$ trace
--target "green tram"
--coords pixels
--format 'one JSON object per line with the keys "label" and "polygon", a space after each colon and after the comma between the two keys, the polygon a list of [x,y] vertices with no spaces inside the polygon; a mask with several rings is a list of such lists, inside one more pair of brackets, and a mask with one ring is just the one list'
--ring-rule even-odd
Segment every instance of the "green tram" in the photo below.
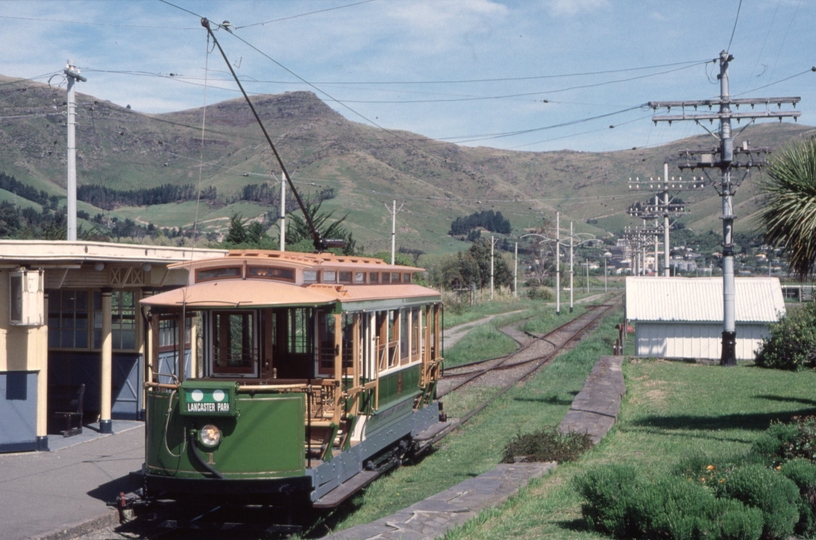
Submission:
{"label": "green tram", "polygon": [[150,325],[148,335],[151,359],[145,384],[146,422],[145,464],[131,478],[143,489],[142,504],[160,500],[190,501],[221,498],[233,502],[273,504],[302,497],[316,507],[334,507],[396,463],[421,440],[427,440],[444,426],[441,404],[433,398],[442,361],[441,340],[442,301],[438,292],[414,283],[415,268],[389,264],[370,258],[257,250],[231,251],[222,258],[183,263],[190,273],[187,286],[142,299]]}

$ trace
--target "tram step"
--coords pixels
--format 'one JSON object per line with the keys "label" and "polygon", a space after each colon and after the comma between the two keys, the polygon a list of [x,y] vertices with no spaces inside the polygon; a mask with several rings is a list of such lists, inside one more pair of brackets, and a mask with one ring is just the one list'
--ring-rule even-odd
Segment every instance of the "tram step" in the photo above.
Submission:
{"label": "tram step", "polygon": [[440,422],[432,426],[424,431],[420,433],[413,439],[418,442],[422,442],[433,438],[440,433],[453,425],[452,421],[447,421],[445,422]]}
{"label": "tram step", "polygon": [[313,503],[313,507],[322,509],[333,508],[337,506],[354,494],[360,489],[368,485],[381,474],[375,471],[362,471],[354,476]]}

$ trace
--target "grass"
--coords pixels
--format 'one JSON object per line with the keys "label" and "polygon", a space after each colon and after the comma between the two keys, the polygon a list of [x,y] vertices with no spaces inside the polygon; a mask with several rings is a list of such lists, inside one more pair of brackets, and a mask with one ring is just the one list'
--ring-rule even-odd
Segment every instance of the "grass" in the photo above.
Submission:
{"label": "grass", "polygon": [[[337,530],[372,521],[395,512],[429,496],[444,490],[462,481],[490,470],[500,462],[505,443],[516,434],[558,424],[564,417],[575,395],[580,391],[590,370],[600,355],[609,353],[611,349],[610,341],[616,334],[614,326],[622,317],[622,310],[609,315],[593,335],[581,341],[575,349],[561,356],[531,380],[507,393],[457,431],[439,443],[434,451],[415,466],[402,467],[375,482],[360,494],[316,525],[313,534],[325,533],[327,529]],[[479,399],[495,390],[485,388],[453,393],[444,403],[449,418],[464,415]]]}
{"label": "grass", "polygon": [[606,463],[632,464],[650,474],[666,472],[684,456],[692,452],[720,455],[744,452],[772,421],[816,412],[816,401],[812,397],[812,389],[816,383],[816,371],[795,373],[762,369],[745,365],[729,368],[712,365],[702,365],[638,359],[625,363],[624,368],[627,390],[618,423],[601,443],[575,463],[561,465],[548,477],[536,480],[503,505],[484,512],[463,526],[448,533],[445,540],[457,540],[466,538],[501,539],[518,535],[566,539],[606,538],[587,529],[581,517],[579,498],[569,484],[573,476],[597,464]]}

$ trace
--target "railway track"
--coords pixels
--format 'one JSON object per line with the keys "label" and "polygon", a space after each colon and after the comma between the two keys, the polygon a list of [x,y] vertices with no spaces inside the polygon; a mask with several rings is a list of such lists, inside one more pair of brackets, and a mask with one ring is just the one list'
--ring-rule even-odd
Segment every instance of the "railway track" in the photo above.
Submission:
{"label": "railway track", "polygon": [[441,398],[468,385],[480,385],[497,387],[497,391],[479,405],[463,416],[450,422],[449,426],[427,441],[423,441],[422,450],[428,448],[464,424],[520,382],[531,376],[541,368],[548,364],[567,347],[585,335],[603,315],[613,308],[615,304],[588,306],[587,312],[541,336],[535,336],[510,355],[491,359],[472,362],[446,368],[438,386],[437,398]]}

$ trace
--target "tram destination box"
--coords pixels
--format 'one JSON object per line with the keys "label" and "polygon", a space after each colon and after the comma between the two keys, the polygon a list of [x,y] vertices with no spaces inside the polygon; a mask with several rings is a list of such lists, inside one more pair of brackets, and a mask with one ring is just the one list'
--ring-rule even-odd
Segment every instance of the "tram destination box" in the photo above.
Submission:
{"label": "tram destination box", "polygon": [[181,383],[180,394],[181,404],[180,411],[181,415],[200,416],[238,416],[236,393],[237,382],[220,381],[188,380]]}

